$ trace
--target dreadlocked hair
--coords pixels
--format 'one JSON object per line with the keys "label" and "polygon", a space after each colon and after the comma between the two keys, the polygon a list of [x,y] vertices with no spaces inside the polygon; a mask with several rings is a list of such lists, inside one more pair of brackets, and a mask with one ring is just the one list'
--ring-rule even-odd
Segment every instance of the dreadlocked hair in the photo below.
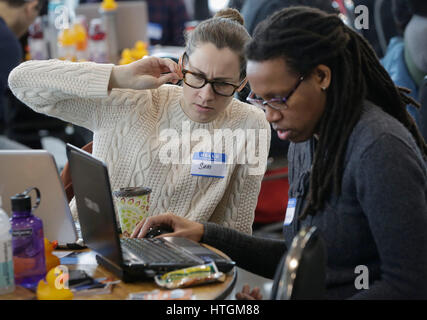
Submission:
{"label": "dreadlocked hair", "polygon": [[290,7],[277,12],[256,27],[252,41],[246,47],[247,60],[264,61],[280,57],[284,59],[290,71],[297,76],[309,76],[319,64],[327,65],[331,71],[331,83],[328,89],[325,110],[317,126],[319,138],[313,160],[306,206],[299,219],[304,219],[308,214],[313,215],[324,206],[325,202],[332,191],[340,196],[344,161],[349,136],[362,114],[364,100],[369,100],[402,123],[412,134],[425,159],[427,159],[427,147],[412,118],[406,110],[406,105],[411,104],[419,108],[419,104],[405,94],[410,91],[404,88],[396,87],[387,72],[380,63],[375,53],[367,41],[354,31],[345,25],[338,16],[308,7]]}

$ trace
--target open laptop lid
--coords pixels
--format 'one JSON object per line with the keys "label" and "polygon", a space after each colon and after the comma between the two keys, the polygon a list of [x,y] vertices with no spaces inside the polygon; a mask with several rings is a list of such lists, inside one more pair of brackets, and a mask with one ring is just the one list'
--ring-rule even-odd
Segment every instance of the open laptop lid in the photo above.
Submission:
{"label": "open laptop lid", "polygon": [[[2,197],[2,208],[11,216],[12,214],[10,197],[25,190],[29,187],[36,187],[40,190],[41,196],[41,201],[39,206],[33,213],[43,221],[44,236],[51,241],[57,240],[60,245],[77,242],[77,233],[66,197],[62,183],[60,179],[54,158],[50,153],[45,150],[0,150],[0,194]],[[35,200],[33,193],[31,193],[33,204]]]}
{"label": "open laptop lid", "polygon": [[116,219],[114,214],[115,210],[112,197],[109,177],[107,168],[104,162],[95,158],[88,153],[68,143],[66,149],[69,162],[71,175],[83,240],[88,247],[110,261],[119,266],[123,266],[123,261]]}

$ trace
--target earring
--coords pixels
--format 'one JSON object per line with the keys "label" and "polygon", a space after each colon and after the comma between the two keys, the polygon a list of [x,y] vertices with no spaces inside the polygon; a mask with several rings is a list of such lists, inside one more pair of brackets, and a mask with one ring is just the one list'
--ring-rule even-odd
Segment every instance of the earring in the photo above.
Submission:
{"label": "earring", "polygon": [[321,88],[322,91],[326,91],[327,88],[325,87],[321,87]]}

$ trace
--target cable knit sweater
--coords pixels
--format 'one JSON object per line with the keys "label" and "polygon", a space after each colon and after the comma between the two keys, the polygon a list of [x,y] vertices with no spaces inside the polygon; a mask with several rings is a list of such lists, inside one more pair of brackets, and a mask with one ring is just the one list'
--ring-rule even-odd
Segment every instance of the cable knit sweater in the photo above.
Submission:
{"label": "cable knit sweater", "polygon": [[[108,92],[108,84],[113,65],[90,63],[74,63],[55,60],[47,61],[29,61],[21,64],[12,71],[9,77],[9,86],[15,95],[34,110],[88,128],[94,132],[93,155],[106,163],[109,171],[111,186],[113,190],[128,186],[145,186],[151,188],[149,216],[169,212],[199,222],[214,222],[250,234],[262,178],[265,170],[270,140],[270,128],[263,112],[248,104],[233,99],[229,106],[211,123],[198,123],[189,119],[181,108],[182,88],[178,86],[164,85],[154,90],[114,89]],[[173,129],[184,139],[183,128],[190,128],[192,135],[198,129],[206,129],[213,136],[214,130],[228,128],[234,131],[241,128],[245,132],[255,131],[264,133],[251,144],[248,138],[243,145],[246,149],[239,149],[234,155],[234,160],[227,163],[224,178],[216,178],[190,175],[192,161],[186,161],[176,164],[162,161],[162,148],[167,142],[160,138],[165,129]],[[197,151],[215,152],[201,146],[201,141],[191,138],[190,144],[176,143],[178,154],[192,154]],[[250,172],[251,166],[235,159],[245,151],[250,152],[256,151],[261,169]],[[221,151],[231,156],[232,150],[225,144]],[[70,205],[74,217],[77,217],[74,198]],[[185,145],[190,147],[190,153],[185,149]]]}

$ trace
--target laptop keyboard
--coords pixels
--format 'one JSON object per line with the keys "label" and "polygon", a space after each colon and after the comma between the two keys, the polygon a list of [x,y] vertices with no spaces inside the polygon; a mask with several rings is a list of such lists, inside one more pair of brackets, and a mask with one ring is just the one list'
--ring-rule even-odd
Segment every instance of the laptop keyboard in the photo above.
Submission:
{"label": "laptop keyboard", "polygon": [[131,252],[135,255],[142,258],[145,262],[150,263],[187,263],[192,264],[201,262],[196,258],[192,257],[192,256],[174,247],[163,239],[147,238],[140,239],[126,238],[120,239],[122,247],[123,247]]}

